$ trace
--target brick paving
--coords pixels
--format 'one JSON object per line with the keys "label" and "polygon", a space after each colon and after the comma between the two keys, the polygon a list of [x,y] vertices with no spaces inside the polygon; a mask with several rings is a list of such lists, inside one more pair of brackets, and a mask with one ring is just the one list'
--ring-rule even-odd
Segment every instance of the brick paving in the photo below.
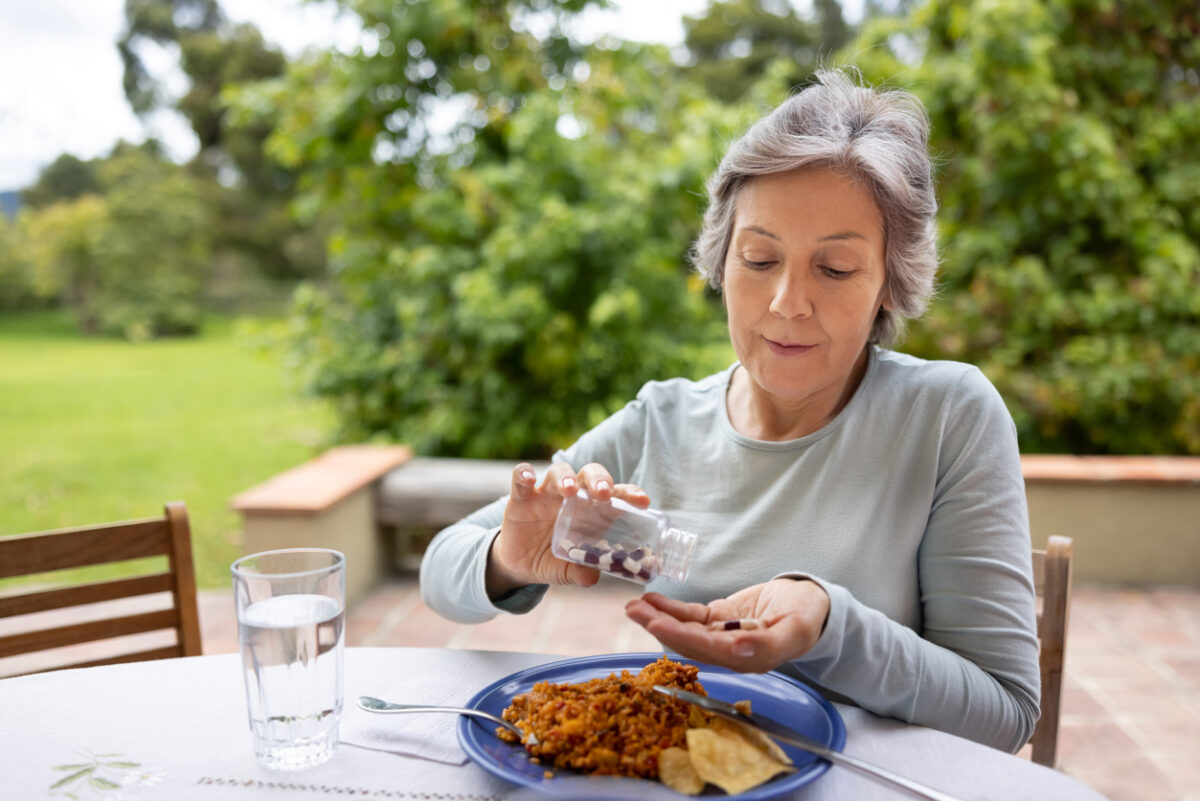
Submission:
{"label": "brick paving", "polygon": [[[1077,586],[1073,593],[1068,637],[1059,769],[1093,787],[1113,801],[1200,801],[1200,589],[1131,589]],[[456,624],[438,617],[421,602],[415,576],[393,578],[349,611],[346,642],[353,646],[419,646],[554,653],[568,656],[658,649],[657,641],[623,617],[622,606],[638,592],[634,585],[606,580],[593,589],[555,588],[535,610],[524,616],[505,616],[474,626]],[[199,595],[205,653],[236,651],[236,624],[229,592],[205,591]]]}

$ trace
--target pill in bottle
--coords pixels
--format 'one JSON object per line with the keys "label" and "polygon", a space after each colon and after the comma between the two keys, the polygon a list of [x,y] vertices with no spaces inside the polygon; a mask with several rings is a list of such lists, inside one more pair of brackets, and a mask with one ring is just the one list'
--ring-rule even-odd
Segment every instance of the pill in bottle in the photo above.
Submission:
{"label": "pill in bottle", "polygon": [[638,508],[618,498],[602,501],[589,498],[586,491],[581,489],[576,495],[563,499],[552,536],[552,553],[560,559],[591,567],[629,581],[644,584],[658,577],[680,582],[686,580],[697,539],[695,535],[672,526],[669,516],[661,511]]}

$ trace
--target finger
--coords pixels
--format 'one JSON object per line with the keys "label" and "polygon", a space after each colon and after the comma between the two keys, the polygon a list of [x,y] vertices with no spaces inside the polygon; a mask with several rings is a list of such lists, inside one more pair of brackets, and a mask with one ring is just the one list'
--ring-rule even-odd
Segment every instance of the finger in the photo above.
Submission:
{"label": "finger", "polygon": [[527,463],[520,463],[513,468],[511,494],[514,499],[525,500],[533,494],[536,482],[536,475],[531,465]]}
{"label": "finger", "polygon": [[684,602],[669,598],[657,592],[650,592],[642,596],[643,600],[653,608],[682,622],[694,622],[707,625],[714,618],[712,609],[704,604]]}
{"label": "finger", "polygon": [[614,495],[633,505],[643,509],[649,507],[651,500],[647,493],[639,485],[624,483],[614,485]]}
{"label": "finger", "polygon": [[658,615],[662,614],[642,598],[637,598],[628,602],[625,607],[625,612],[628,617],[635,622],[644,627]]}
{"label": "finger", "polygon": [[599,571],[593,568],[572,563],[568,563],[566,579],[568,584],[573,584],[585,587],[589,587],[595,585],[599,580],[600,575]]}
{"label": "finger", "polygon": [[565,462],[556,462],[547,470],[540,487],[544,490],[563,497],[573,496],[577,493],[579,486],[579,481],[571,465]]}
{"label": "finger", "polygon": [[639,624],[666,647],[684,656],[742,672],[766,672],[788,660],[785,645],[792,641],[793,635],[789,629],[772,633],[769,626],[751,631],[733,630],[728,631],[712,629],[699,621],[683,621],[655,607],[644,595],[626,605],[626,615]]}
{"label": "finger", "polygon": [[695,623],[680,623],[664,617],[652,622],[645,628],[663,644],[683,655],[706,663],[722,666],[741,672],[767,672],[787,660],[779,657],[779,648],[768,628],[751,631],[713,631]]}
{"label": "finger", "polygon": [[607,500],[613,496],[615,482],[607,469],[596,463],[589,463],[580,470],[578,476],[581,487],[586,489],[591,497],[597,500]]}

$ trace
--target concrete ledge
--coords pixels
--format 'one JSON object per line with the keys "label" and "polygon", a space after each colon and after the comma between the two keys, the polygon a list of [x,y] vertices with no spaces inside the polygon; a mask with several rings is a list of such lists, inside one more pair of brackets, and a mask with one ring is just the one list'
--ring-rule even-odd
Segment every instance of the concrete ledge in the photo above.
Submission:
{"label": "concrete ledge", "polygon": [[[337,548],[348,558],[347,600],[364,594],[391,567],[414,568],[433,533],[508,493],[516,460],[412,458],[409,448],[396,446],[350,446],[334,449],[235,497],[232,506],[244,515],[246,552],[301,546]],[[1072,537],[1075,542],[1074,580],[1086,583],[1200,586],[1200,457],[1114,457],[1027,455],[1022,457],[1034,547],[1043,547],[1053,533]],[[534,462],[540,475],[549,463]]]}
{"label": "concrete ledge", "polygon": [[243,515],[243,548],[246,553],[293,547],[318,547],[339,550],[346,555],[346,598],[348,606],[354,604],[374,587],[390,565],[392,543],[381,534],[376,515],[378,479],[411,458],[411,449],[400,446],[360,446],[336,447],[311,460],[276,476],[234,497],[231,506]]}
{"label": "concrete ledge", "polygon": [[1050,482],[1061,481],[1096,482],[1143,482],[1173,484],[1200,484],[1200,457],[1130,456],[1084,456],[1035,454],[1021,456],[1022,468],[1026,481]]}
{"label": "concrete ledge", "polygon": [[1085,583],[1200,586],[1200,471],[1200,457],[1115,457],[1028,455],[1022,457],[1033,545],[1043,548],[1049,535],[1060,534],[1074,538],[1074,580]]}
{"label": "concrete ledge", "polygon": [[406,446],[379,446],[357,445],[332,448],[310,461],[271,478],[265,482],[234,497],[231,505],[235,510],[259,514],[312,514],[324,511],[351,494],[411,458],[411,449]]}

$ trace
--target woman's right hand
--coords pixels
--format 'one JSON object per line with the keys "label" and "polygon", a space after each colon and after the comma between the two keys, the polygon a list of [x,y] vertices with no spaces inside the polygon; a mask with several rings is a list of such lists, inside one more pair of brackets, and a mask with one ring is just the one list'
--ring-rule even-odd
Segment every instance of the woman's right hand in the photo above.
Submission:
{"label": "woman's right hand", "polygon": [[513,470],[511,494],[505,509],[501,529],[491,546],[486,576],[486,588],[489,597],[494,600],[521,586],[532,584],[576,584],[590,587],[599,580],[598,570],[558,559],[551,551],[553,528],[564,498],[574,496],[582,487],[594,499],[605,500],[616,496],[640,508],[648,508],[650,500],[642,489],[632,484],[615,484],[612,477],[604,467],[594,463],[586,465],[577,473],[565,461],[552,464],[538,485],[533,467],[527,463],[518,464]]}

